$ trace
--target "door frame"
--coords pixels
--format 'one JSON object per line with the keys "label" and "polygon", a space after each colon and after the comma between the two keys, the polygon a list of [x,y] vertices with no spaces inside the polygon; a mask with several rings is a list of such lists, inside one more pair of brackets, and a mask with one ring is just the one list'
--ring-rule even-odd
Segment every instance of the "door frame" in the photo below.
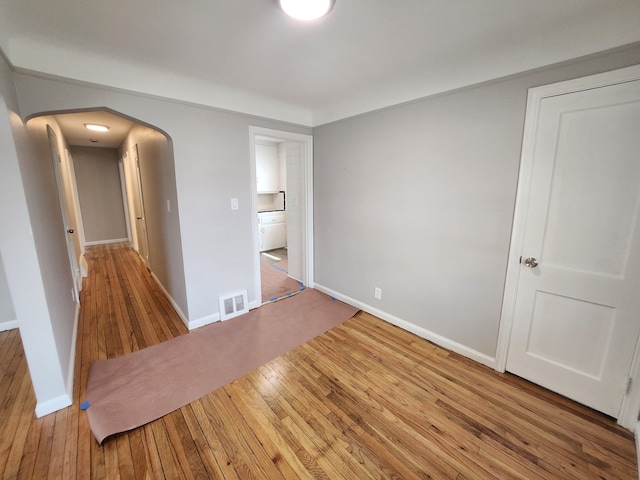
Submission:
{"label": "door frame", "polygon": [[[505,373],[517,294],[520,268],[520,259],[524,245],[526,223],[531,191],[531,175],[534,159],[534,145],[537,133],[541,101],[546,98],[633,81],[640,79],[640,65],[637,65],[608,72],[529,89],[527,101],[520,167],[507,268],[496,355],[495,369]],[[621,426],[631,430],[635,429],[640,411],[640,342],[637,341],[634,355],[628,376],[632,379],[628,394],[624,397],[617,421]]]}
{"label": "door frame", "polygon": [[313,135],[301,134],[249,125],[250,164],[251,174],[251,218],[256,220],[252,228],[254,249],[254,288],[256,299],[250,303],[250,308],[257,308],[262,304],[261,295],[260,250],[258,215],[255,154],[255,135],[261,135],[304,143],[304,188],[305,232],[304,273],[303,284],[310,288],[314,288],[314,252],[313,229]]}

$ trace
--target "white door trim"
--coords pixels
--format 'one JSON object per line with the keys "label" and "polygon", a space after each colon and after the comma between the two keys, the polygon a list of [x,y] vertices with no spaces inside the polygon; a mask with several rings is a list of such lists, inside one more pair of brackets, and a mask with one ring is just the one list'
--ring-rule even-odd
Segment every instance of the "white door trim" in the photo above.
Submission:
{"label": "white door trim", "polygon": [[[529,207],[530,193],[530,182],[534,156],[534,144],[538,127],[537,121],[541,102],[544,98],[633,81],[640,79],[640,65],[558,83],[529,89],[527,102],[523,140],[512,233],[507,268],[496,356],[495,369],[501,372],[505,372],[512,328],[520,267],[520,258],[524,246],[526,217]],[[624,398],[617,422],[624,427],[633,430],[636,426],[640,409],[640,355],[638,342],[629,375],[632,379],[631,387],[628,395]]]}
{"label": "white door trim", "polygon": [[[251,182],[251,219],[257,219],[258,212],[255,155],[255,135],[261,135],[301,142],[304,144],[305,156],[305,177],[304,181],[305,189],[305,234],[306,240],[305,247],[306,251],[304,261],[305,268],[304,285],[310,288],[314,288],[314,252],[313,229],[313,136],[271,129],[261,127],[249,126],[250,156]],[[257,296],[255,301],[250,303],[251,309],[261,305],[261,280],[259,254],[260,247],[258,225],[255,221],[252,229],[255,258],[254,275],[254,290]]]}

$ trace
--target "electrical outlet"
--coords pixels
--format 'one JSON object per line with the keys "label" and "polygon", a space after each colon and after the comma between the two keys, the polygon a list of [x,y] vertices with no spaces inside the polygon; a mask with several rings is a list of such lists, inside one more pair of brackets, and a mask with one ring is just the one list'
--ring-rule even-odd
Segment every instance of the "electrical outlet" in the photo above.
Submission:
{"label": "electrical outlet", "polygon": [[374,292],[374,296],[375,298],[380,300],[382,295],[382,291],[381,288],[375,287]]}

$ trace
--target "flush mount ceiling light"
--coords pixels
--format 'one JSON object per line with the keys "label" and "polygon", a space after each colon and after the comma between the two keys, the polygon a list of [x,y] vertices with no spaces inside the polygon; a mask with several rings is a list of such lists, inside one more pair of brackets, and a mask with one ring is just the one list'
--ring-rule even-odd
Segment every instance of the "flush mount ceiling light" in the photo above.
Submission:
{"label": "flush mount ceiling light", "polygon": [[85,123],[84,126],[88,129],[93,131],[102,132],[107,132],[110,128],[111,127],[105,125],[95,124]]}
{"label": "flush mount ceiling light", "polygon": [[335,0],[279,0],[280,6],[285,13],[293,18],[300,20],[314,20],[322,17],[329,13],[335,4]]}

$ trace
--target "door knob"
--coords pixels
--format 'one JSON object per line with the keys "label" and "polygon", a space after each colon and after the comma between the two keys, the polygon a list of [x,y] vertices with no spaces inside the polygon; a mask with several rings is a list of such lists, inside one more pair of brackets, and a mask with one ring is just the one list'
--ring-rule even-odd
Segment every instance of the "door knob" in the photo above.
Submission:
{"label": "door knob", "polygon": [[526,266],[529,268],[534,268],[538,266],[538,263],[536,259],[532,257],[530,257],[524,260],[525,267]]}
{"label": "door knob", "polygon": [[74,232],[74,230],[70,228],[70,229],[67,230],[67,231],[69,234],[73,234]]}
{"label": "door knob", "polygon": [[136,220],[142,220],[142,218],[144,217],[140,216],[135,217],[138,219]]}

